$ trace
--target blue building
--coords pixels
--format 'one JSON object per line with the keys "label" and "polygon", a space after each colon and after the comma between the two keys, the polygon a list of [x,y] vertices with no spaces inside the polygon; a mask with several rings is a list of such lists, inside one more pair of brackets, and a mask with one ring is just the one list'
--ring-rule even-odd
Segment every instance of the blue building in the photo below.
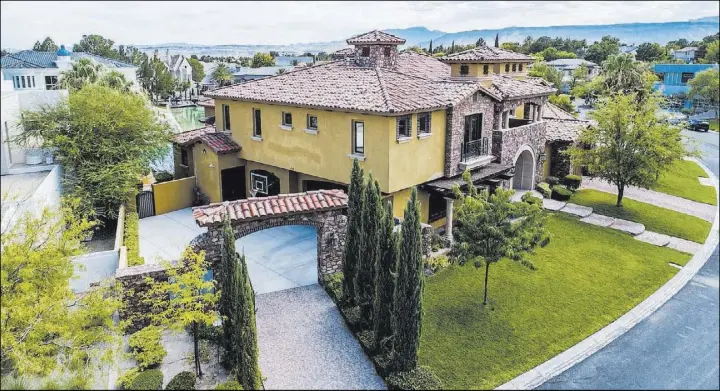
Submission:
{"label": "blue building", "polygon": [[[687,94],[689,90],[688,81],[694,78],[697,73],[712,68],[718,68],[718,64],[656,64],[653,70],[660,80],[653,85],[654,90],[660,91],[662,95],[667,97],[680,94]],[[692,108],[692,102],[686,99],[683,103],[683,107],[688,108]]]}

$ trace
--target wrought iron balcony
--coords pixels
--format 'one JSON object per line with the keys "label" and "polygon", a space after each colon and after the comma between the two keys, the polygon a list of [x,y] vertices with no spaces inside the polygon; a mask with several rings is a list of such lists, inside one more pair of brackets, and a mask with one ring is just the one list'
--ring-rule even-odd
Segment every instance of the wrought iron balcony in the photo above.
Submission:
{"label": "wrought iron balcony", "polygon": [[489,153],[488,138],[486,137],[481,139],[468,142],[462,144],[462,149],[461,162],[468,162],[476,159],[482,156],[487,156]]}

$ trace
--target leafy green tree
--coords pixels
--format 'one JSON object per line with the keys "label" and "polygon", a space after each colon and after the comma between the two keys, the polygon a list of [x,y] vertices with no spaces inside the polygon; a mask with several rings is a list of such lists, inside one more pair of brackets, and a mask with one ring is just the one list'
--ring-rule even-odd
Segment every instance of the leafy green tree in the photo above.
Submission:
{"label": "leafy green tree", "polygon": [[565,94],[561,94],[559,95],[551,95],[549,98],[549,102],[557,106],[563,110],[571,114],[575,115],[576,113],[575,107],[570,99],[570,96]]}
{"label": "leafy green tree", "polygon": [[381,227],[383,211],[380,201],[381,197],[379,185],[370,175],[365,187],[362,211],[362,242],[361,246],[359,264],[355,278],[355,284],[357,292],[357,303],[360,307],[361,318],[365,327],[373,327],[373,308],[375,289],[375,272],[379,257],[381,253],[380,242]]}
{"label": "leafy green tree", "polygon": [[422,243],[419,210],[419,203],[417,197],[417,191],[414,187],[403,216],[398,264],[397,281],[394,297],[393,328],[394,332],[394,358],[393,369],[402,372],[414,369],[417,365],[417,354],[420,342],[422,315],[422,299],[424,284]]}
{"label": "leafy green tree", "polygon": [[716,39],[715,40],[707,44],[706,49],[706,53],[704,59],[706,63],[712,64],[716,64],[720,63],[720,40]]}
{"label": "leafy green tree", "polygon": [[606,90],[613,93],[638,93],[638,98],[644,97],[645,93],[649,91],[651,86],[646,82],[646,70],[643,63],[635,60],[632,55],[627,54],[610,55],[603,63],[603,73]]}
{"label": "leafy green tree", "polygon": [[60,88],[75,91],[80,89],[89,84],[97,83],[99,81],[104,70],[102,65],[88,58],[81,58],[78,60],[73,62],[69,70],[61,72],[58,84]]}
{"label": "leafy green tree", "polygon": [[572,91],[578,84],[584,83],[588,81],[589,73],[589,69],[585,63],[583,63],[573,71],[570,80],[569,87]]}
{"label": "leafy green tree", "polygon": [[73,46],[73,52],[82,52],[96,55],[112,59],[119,59],[120,56],[117,50],[113,48],[114,42],[113,40],[105,38],[103,36],[95,34],[88,35],[83,35],[81,41]]}
{"label": "leafy green tree", "polygon": [[274,57],[267,53],[256,53],[252,59],[251,67],[254,68],[273,66],[275,65]]}
{"label": "leafy green tree", "polygon": [[603,63],[610,55],[616,55],[620,53],[619,44],[619,39],[611,36],[605,36],[599,41],[589,46],[585,59],[592,62],[599,64]]}
{"label": "leafy green tree", "polygon": [[[12,212],[5,206],[17,198],[17,194],[3,194],[3,227],[0,233],[0,277],[2,317],[0,331],[0,359],[3,377],[48,376],[52,373],[69,374],[90,383],[94,372],[99,371],[101,364],[112,362],[114,348],[119,347],[118,330],[112,320],[112,315],[120,306],[115,285],[92,289],[77,297],[69,284],[74,272],[73,258],[86,252],[81,241],[94,225],[77,208],[78,200],[65,199],[59,209],[45,209],[29,212]],[[12,220],[14,224],[5,224],[6,219]]]}
{"label": "leafy green tree", "polygon": [[578,83],[572,88],[571,93],[574,96],[584,99],[587,104],[591,106],[605,93],[606,89],[605,80],[603,76],[599,75],[587,82],[583,83]]}
{"label": "leafy green tree", "polygon": [[688,95],[691,99],[695,99],[699,98],[708,101],[713,107],[717,107],[720,102],[720,73],[717,68],[711,68],[697,73],[694,78],[688,81],[689,89]]}
{"label": "leafy green tree", "polygon": [[598,123],[582,131],[576,144],[567,149],[574,166],[586,166],[593,175],[606,180],[617,187],[618,193],[616,206],[621,207],[625,188],[629,186],[638,186],[648,188],[675,162],[687,154],[681,139],[680,128],[669,124],[657,116],[659,98],[649,95],[646,99],[638,100],[634,93],[612,95],[589,115]]}
{"label": "leafy green tree", "polygon": [[522,202],[512,202],[511,197],[514,191],[497,188],[493,194],[489,194],[486,190],[478,191],[472,183],[469,172],[465,171],[462,177],[468,185],[468,194],[463,194],[456,184],[454,191],[459,201],[456,210],[456,226],[453,233],[455,239],[452,249],[452,255],[462,264],[471,264],[478,268],[485,267],[483,306],[488,303],[488,281],[490,265],[504,258],[509,258],[531,269],[536,267],[524,257],[537,246],[545,243],[549,237],[544,227],[546,216],[539,205]]}
{"label": "leafy green tree", "polygon": [[107,214],[113,218],[119,207],[127,199],[127,191],[135,185],[142,174],[148,171],[151,162],[165,155],[171,133],[167,125],[159,123],[144,97],[137,94],[127,94],[102,85],[93,84],[85,87],[53,106],[43,105],[36,111],[24,111],[20,122],[22,131],[15,141],[20,143],[40,139],[44,148],[56,148],[56,154],[62,161],[67,174],[64,179],[64,192],[81,199],[86,208],[102,206],[107,208]]}
{"label": "leafy green tree", "polygon": [[192,80],[196,82],[201,82],[205,76],[204,68],[202,63],[196,58],[195,58],[190,57],[188,61],[192,69]]}
{"label": "leafy green tree", "polygon": [[117,71],[113,70],[103,74],[99,82],[101,84],[111,88],[125,93],[130,93],[132,86],[132,82],[127,80],[123,74]]}
{"label": "leafy green tree", "polygon": [[657,43],[641,43],[637,48],[636,56],[637,60],[648,62],[658,61],[664,57],[667,51],[662,46]]}
{"label": "leafy green tree", "polygon": [[217,318],[217,313],[213,310],[218,300],[218,293],[214,288],[214,281],[205,279],[208,269],[204,252],[196,253],[188,246],[181,256],[180,264],[173,264],[165,261],[163,265],[167,273],[167,279],[161,280],[154,280],[150,277],[146,277],[146,281],[151,288],[143,295],[143,302],[152,306],[153,313],[148,315],[152,324],[162,328],[177,331],[183,331],[189,328],[193,337],[195,368],[198,378],[203,376],[200,364],[199,345],[199,326],[211,326]]}
{"label": "leafy green tree", "polygon": [[477,40],[475,45],[476,47],[485,46],[487,45],[485,40],[482,37]]}
{"label": "leafy green tree", "polygon": [[521,47],[519,43],[517,42],[503,42],[500,46],[500,48],[506,50],[518,53],[522,52],[521,51]]}
{"label": "leafy green tree", "polygon": [[286,69],[285,68],[281,68],[276,71],[276,75],[278,75],[282,74],[286,72]]}
{"label": "leafy green tree", "polygon": [[357,159],[353,159],[353,168],[352,168],[348,193],[348,209],[346,239],[344,253],[344,259],[342,264],[344,277],[343,282],[343,298],[346,304],[351,306],[356,304],[359,292],[355,284],[355,276],[361,263],[362,233],[362,213],[364,200],[363,171],[360,167]]}
{"label": "leafy green tree", "polygon": [[557,49],[553,47],[549,47],[538,53],[540,53],[546,61],[552,61],[558,59],[573,59],[577,57],[575,53],[566,51],[562,51]]}
{"label": "leafy green tree", "polygon": [[47,52],[56,52],[60,49],[50,37],[46,37],[42,42],[38,41],[35,43],[32,50],[36,51]]}
{"label": "leafy green tree", "polygon": [[233,80],[233,77],[226,63],[218,63],[211,75],[212,80],[216,82],[219,86],[223,86],[231,84]]}
{"label": "leafy green tree", "polygon": [[562,88],[562,73],[555,68],[547,64],[540,62],[536,62],[530,70],[528,74],[529,76],[542,78],[553,85],[553,87],[559,90]]}
{"label": "leafy green tree", "polygon": [[373,311],[373,329],[375,338],[374,347],[379,353],[387,353],[390,349],[388,338],[393,336],[392,317],[394,309],[394,300],[397,265],[397,235],[394,231],[395,224],[392,212],[392,206],[389,202],[385,202],[384,213],[379,240],[381,252],[376,265],[375,278],[375,289]]}

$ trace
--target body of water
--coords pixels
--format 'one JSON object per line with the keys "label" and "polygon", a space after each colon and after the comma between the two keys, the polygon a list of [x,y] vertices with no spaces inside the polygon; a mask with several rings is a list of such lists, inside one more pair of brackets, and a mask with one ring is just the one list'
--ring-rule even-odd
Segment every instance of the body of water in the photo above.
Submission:
{"label": "body of water", "polygon": [[205,117],[204,107],[185,107],[183,108],[172,108],[171,112],[173,116],[179,123],[183,131],[185,131],[199,128],[205,125],[198,120]]}

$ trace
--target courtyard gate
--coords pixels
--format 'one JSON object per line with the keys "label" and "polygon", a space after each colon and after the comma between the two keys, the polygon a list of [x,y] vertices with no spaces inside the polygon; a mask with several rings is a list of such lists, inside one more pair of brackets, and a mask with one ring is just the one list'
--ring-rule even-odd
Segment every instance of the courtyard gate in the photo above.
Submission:
{"label": "courtyard gate", "polygon": [[136,198],[137,210],[140,219],[145,217],[154,216],[155,214],[154,199],[154,195],[152,191],[142,191],[137,194]]}

